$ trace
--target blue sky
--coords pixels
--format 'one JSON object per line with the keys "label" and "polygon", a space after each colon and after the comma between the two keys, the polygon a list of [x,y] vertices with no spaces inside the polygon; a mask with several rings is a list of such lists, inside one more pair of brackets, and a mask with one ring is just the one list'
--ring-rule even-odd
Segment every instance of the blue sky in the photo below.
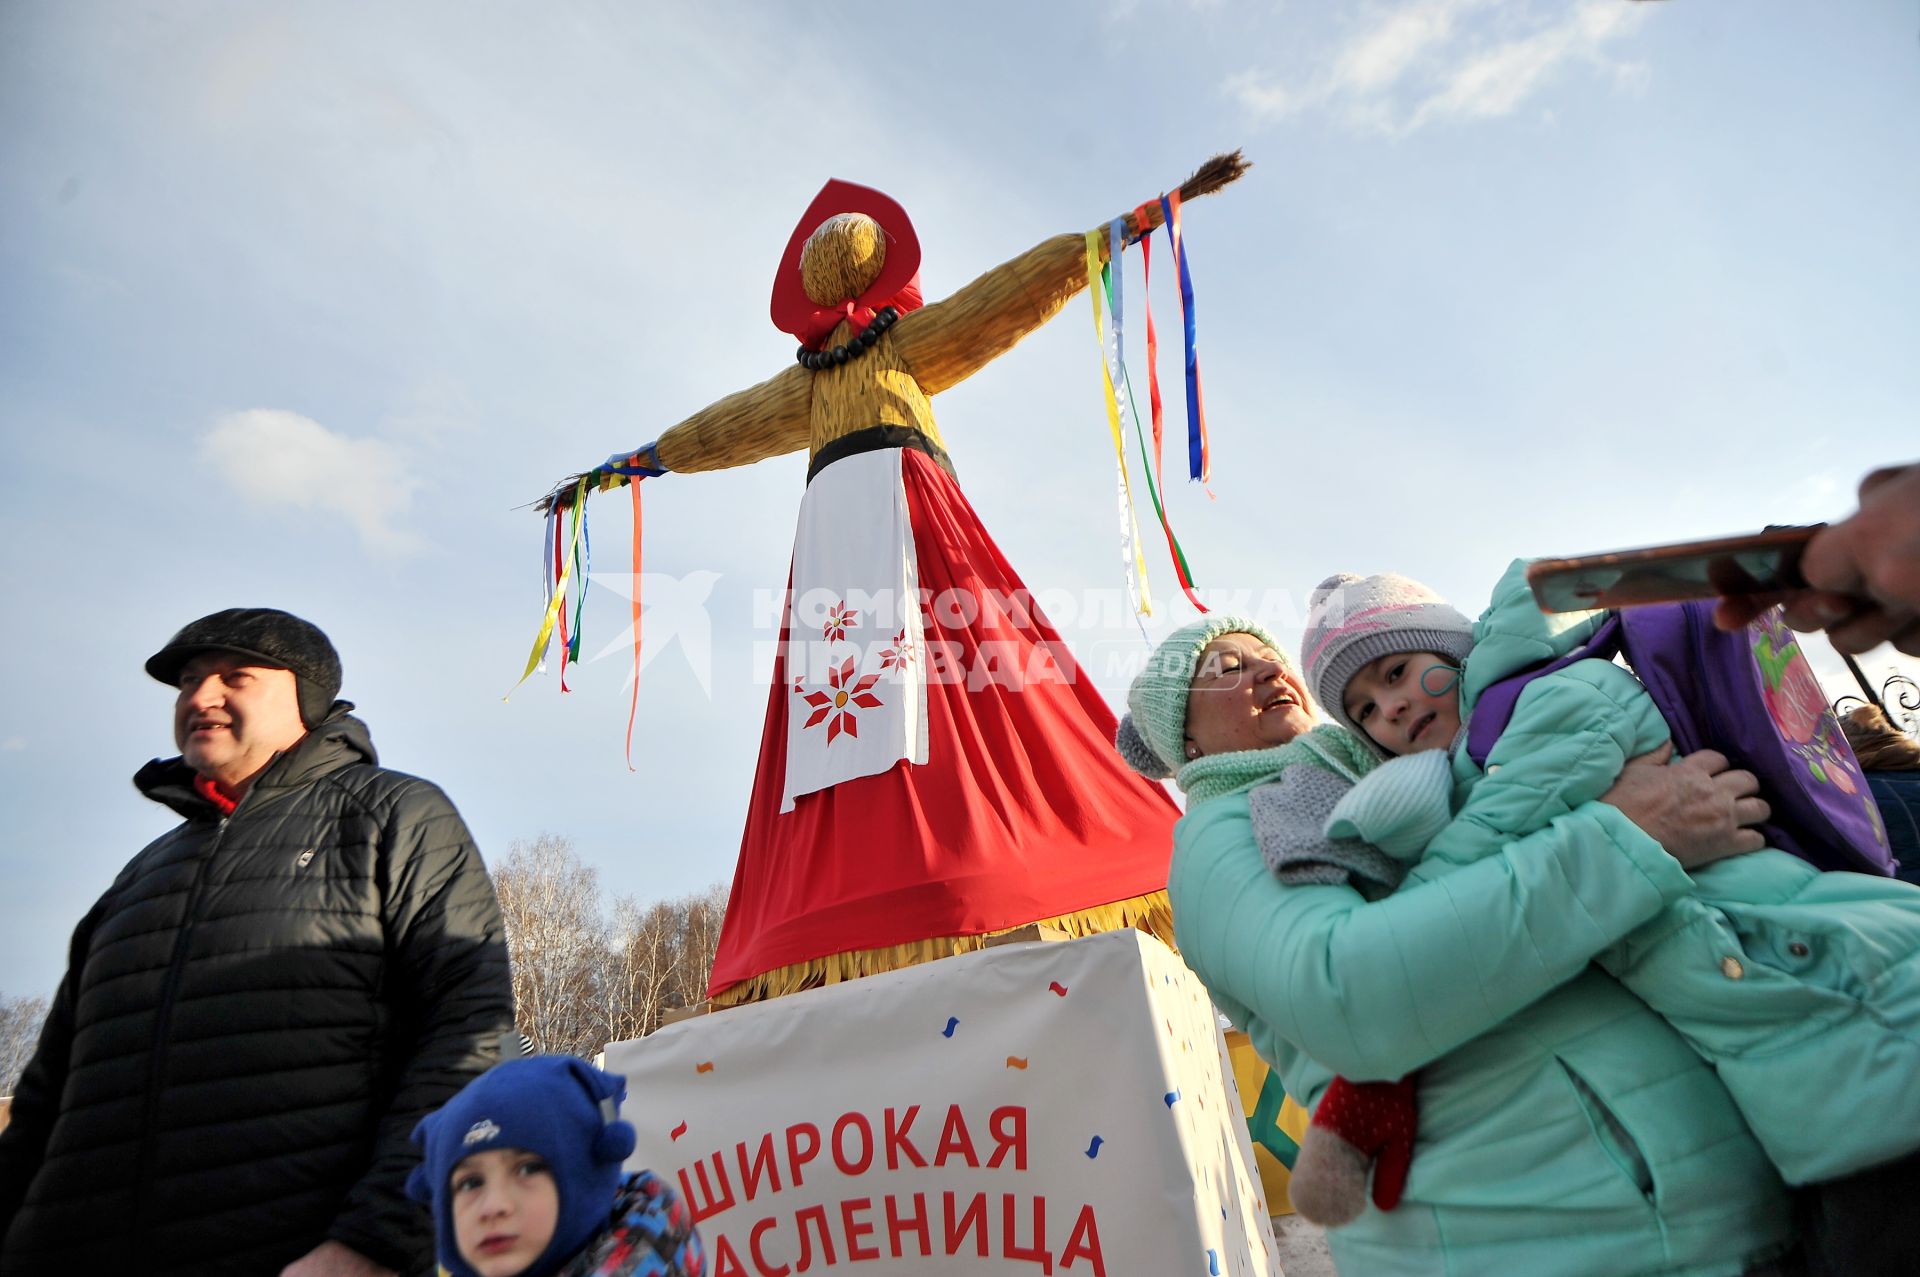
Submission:
{"label": "blue sky", "polygon": [[[771,273],[797,215],[829,176],[880,186],[911,212],[934,298],[1050,234],[1087,229],[1174,184],[1213,151],[1244,146],[1253,173],[1187,214],[1216,467],[1212,495],[1176,481],[1170,509],[1200,580],[1296,633],[1306,589],[1331,570],[1409,572],[1475,611],[1508,558],[1602,549],[1842,515],[1864,470],[1919,452],[1920,6],[1906,0],[1846,4],[1489,0],[917,6],[71,2],[0,6],[0,575],[14,637],[0,707],[0,991],[50,992],[73,924],[129,857],[171,822],[127,783],[144,759],[169,752],[169,696],[139,666],[186,619],[235,603],[288,607],[329,630],[385,763],[435,778],[455,797],[490,857],[541,831],[569,835],[612,892],[676,896],[730,876],[765,701],[766,591],[782,582],[805,469],[800,457],[647,485],[650,660],[630,775],[622,756],[625,669],[617,654],[580,670],[568,697],[540,678],[503,703],[538,621],[539,521],[519,507],[552,483],[783,367],[793,348],[766,320]],[[1144,649],[1138,630],[1100,612],[1121,587],[1097,359],[1085,301],[934,406],[968,494],[1026,582],[1062,601],[1061,626],[1113,694]],[[623,501],[599,502],[600,570],[625,570]],[[590,652],[620,635],[625,601],[599,589],[588,610]],[[1140,368],[1137,264],[1129,262],[1131,363]],[[1148,560],[1157,592],[1172,586],[1163,551]],[[1155,271],[1163,339],[1175,313]],[[1151,633],[1191,615],[1163,606]]]}

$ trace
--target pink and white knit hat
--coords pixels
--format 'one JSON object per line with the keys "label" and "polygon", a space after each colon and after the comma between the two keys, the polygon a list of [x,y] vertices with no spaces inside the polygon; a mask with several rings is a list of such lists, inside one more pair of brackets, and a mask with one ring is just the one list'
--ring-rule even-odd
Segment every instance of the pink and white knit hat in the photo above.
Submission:
{"label": "pink and white knit hat", "polygon": [[1459,665],[1472,648],[1472,622],[1425,585],[1399,574],[1387,573],[1364,577],[1342,572],[1326,579],[1313,592],[1302,645],[1304,670],[1309,689],[1327,714],[1365,740],[1369,738],[1346,713],[1341,702],[1349,680],[1363,667],[1384,654],[1431,650]]}

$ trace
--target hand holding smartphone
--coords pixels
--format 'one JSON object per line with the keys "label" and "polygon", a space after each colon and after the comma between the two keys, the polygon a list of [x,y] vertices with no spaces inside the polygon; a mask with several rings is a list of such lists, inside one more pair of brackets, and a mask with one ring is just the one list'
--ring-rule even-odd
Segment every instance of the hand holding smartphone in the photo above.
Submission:
{"label": "hand holding smartphone", "polygon": [[1798,563],[1808,541],[1824,524],[1808,526],[1772,528],[1752,534],[1566,558],[1538,560],[1528,567],[1527,580],[1542,610],[1550,613],[1620,608],[1693,599],[1788,592],[1807,588]]}

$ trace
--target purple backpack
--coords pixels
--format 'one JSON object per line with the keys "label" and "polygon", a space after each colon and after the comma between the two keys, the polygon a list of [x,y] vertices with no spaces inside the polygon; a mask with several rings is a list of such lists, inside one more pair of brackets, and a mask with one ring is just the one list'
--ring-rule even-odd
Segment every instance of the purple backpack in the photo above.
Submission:
{"label": "purple backpack", "polygon": [[1610,659],[1621,652],[1671,728],[1675,750],[1683,754],[1710,747],[1757,776],[1773,815],[1760,827],[1769,846],[1789,852],[1819,868],[1890,875],[1895,871],[1884,828],[1860,767],[1795,636],[1785,626],[1776,607],[1738,633],[1721,632],[1712,622],[1712,600],[1629,608],[1613,613],[1585,646],[1566,656],[1497,681],[1483,692],[1470,713],[1466,748],[1475,764],[1481,767],[1510,719],[1520,695],[1532,680],[1586,658]]}

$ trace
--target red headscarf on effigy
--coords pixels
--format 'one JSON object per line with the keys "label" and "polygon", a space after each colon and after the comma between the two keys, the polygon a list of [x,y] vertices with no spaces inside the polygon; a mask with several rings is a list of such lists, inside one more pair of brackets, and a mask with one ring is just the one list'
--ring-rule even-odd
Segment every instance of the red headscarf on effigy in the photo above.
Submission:
{"label": "red headscarf on effigy", "polygon": [[[879,190],[835,179],[826,183],[801,217],[784,251],[773,286],[770,311],[775,327],[795,337],[807,349],[818,349],[841,321],[850,321],[856,332],[864,328],[881,308],[891,305],[904,314],[922,305],[919,272],[922,251],[915,231],[903,207]],[[822,308],[805,294],[800,267],[801,252],[813,232],[828,219],[851,212],[872,217],[887,237],[887,256],[877,277],[864,293],[833,308]]]}

